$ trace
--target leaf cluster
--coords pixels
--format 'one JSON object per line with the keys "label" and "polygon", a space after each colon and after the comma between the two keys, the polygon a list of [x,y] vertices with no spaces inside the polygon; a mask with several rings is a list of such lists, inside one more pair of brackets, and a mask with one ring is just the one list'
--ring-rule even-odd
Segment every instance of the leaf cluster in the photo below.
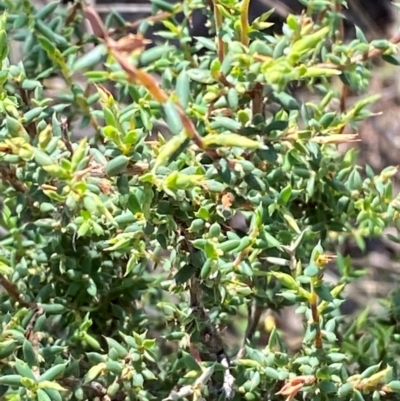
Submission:
{"label": "leaf cluster", "polygon": [[[89,400],[262,399],[353,400],[385,399],[400,391],[397,358],[399,333],[364,313],[350,327],[340,313],[346,285],[359,276],[349,259],[337,254],[339,281],[333,285],[324,279],[325,270],[335,257],[336,239],[354,235],[361,246],[364,237],[380,235],[387,226],[399,219],[400,202],[392,192],[391,178],[398,170],[392,166],[379,173],[357,166],[353,148],[343,155],[338,145],[356,141],[358,124],[372,115],[368,108],[378,97],[365,95],[371,74],[371,59],[378,57],[397,65],[395,39],[368,42],[362,32],[348,44],[340,36],[341,13],[337,12],[340,1],[309,1],[306,14],[288,16],[282,35],[270,34],[269,12],[248,24],[248,1],[219,0],[208,11],[214,36],[189,38],[188,23],[191,13],[204,3],[192,0],[175,7],[161,0],[152,1],[164,28],[158,33],[167,42],[147,49],[143,35],[148,21],[141,24],[138,35],[126,34],[129,24],[114,12],[102,23],[95,10],[79,2],[64,9],[55,1],[37,10],[29,1],[5,1],[0,24],[0,183],[2,190],[2,224],[6,232],[0,243],[0,280],[5,290],[0,294],[0,394],[8,400]],[[277,323],[261,325],[265,311],[278,312],[293,305],[305,324],[300,349],[292,351]],[[23,60],[13,64],[9,46],[10,40],[22,43]],[[343,104],[343,94],[348,88],[360,96],[352,105]],[[242,230],[233,229],[232,221],[239,216],[247,222]],[[157,133],[161,119],[168,126],[168,136]],[[175,15],[183,10],[188,20],[178,26]],[[60,80],[63,84],[54,91],[52,85]],[[223,332],[233,331],[234,341]]]}

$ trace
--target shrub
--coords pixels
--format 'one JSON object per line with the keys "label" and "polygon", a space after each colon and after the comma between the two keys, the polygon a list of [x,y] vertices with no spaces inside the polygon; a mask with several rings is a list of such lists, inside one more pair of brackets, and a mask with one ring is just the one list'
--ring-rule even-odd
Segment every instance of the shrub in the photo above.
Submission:
{"label": "shrub", "polygon": [[[349,326],[339,312],[345,286],[360,275],[342,255],[337,255],[339,282],[333,285],[324,281],[324,268],[336,256],[337,237],[355,236],[361,245],[364,236],[375,236],[399,217],[399,203],[392,193],[391,178],[398,169],[388,168],[378,174],[356,165],[354,149],[342,155],[338,144],[357,141],[357,124],[371,115],[367,108],[378,96],[365,96],[371,72],[371,60],[379,57],[396,65],[396,38],[368,43],[361,31],[351,43],[341,41],[340,1],[309,1],[307,14],[288,16],[282,36],[266,34],[269,13],[247,24],[248,1],[223,0],[207,10],[216,38],[187,38],[187,25],[174,25],[173,15],[182,7],[187,16],[204,2],[187,0],[180,7],[154,0],[154,8],[164,11],[162,38],[180,41],[180,47],[165,44],[146,50],[142,35],[126,35],[125,23],[112,13],[104,26],[93,9],[79,3],[61,9],[56,1],[37,10],[27,1],[8,2],[0,24],[1,91],[0,172],[3,202],[2,223],[6,232],[0,243],[1,300],[0,377],[2,400],[194,400],[235,399],[378,400],[400,391],[397,357],[399,334],[385,322],[363,313]],[[265,310],[277,312],[292,305],[305,322],[301,350],[290,350],[281,331],[273,322],[265,329],[258,323]],[[7,40],[22,41],[23,59],[15,65],[9,62]],[[162,119],[170,131],[169,139],[153,132]],[[49,96],[53,77],[62,77],[65,86]],[[246,219],[247,225],[240,230],[232,229],[234,216]],[[360,97],[349,105],[346,96],[348,89]]]}

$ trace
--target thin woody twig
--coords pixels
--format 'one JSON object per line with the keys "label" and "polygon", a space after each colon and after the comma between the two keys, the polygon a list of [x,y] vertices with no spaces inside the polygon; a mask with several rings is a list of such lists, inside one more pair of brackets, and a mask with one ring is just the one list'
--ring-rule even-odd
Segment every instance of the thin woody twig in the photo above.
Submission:
{"label": "thin woody twig", "polygon": [[[29,135],[31,139],[35,138],[36,134],[36,125],[34,121],[30,121],[32,122],[26,124],[25,128]],[[19,87],[19,92],[22,99],[26,106],[31,107],[32,107],[31,104],[27,91],[21,87],[20,89]]]}
{"label": "thin woody twig", "polygon": [[67,149],[70,153],[71,158],[72,157],[74,153],[71,142],[70,141],[68,135],[68,122],[67,118],[63,117],[62,117],[60,121],[61,130],[62,134],[62,139]]}
{"label": "thin woody twig", "polygon": [[32,310],[33,308],[33,315],[28,324],[26,328],[25,337],[29,339],[34,340],[35,343],[37,339],[38,338],[34,338],[34,327],[39,317],[44,314],[44,309],[40,306],[34,303],[29,304]]}
{"label": "thin woody twig", "polygon": [[243,45],[248,46],[249,44],[249,29],[250,31],[249,22],[249,10],[250,0],[245,0],[242,2],[241,11],[241,15],[240,19],[241,23],[241,31],[240,33],[241,37],[241,41]]}
{"label": "thin woody twig", "polygon": [[236,359],[242,359],[245,355],[245,350],[246,342],[252,339],[258,326],[263,310],[263,306],[256,303],[249,307],[248,318],[246,330],[243,340],[243,344],[235,358]]}
{"label": "thin woody twig", "polygon": [[310,302],[310,306],[312,314],[313,323],[315,326],[316,331],[315,340],[315,346],[317,349],[321,349],[323,345],[322,343],[322,339],[320,323],[320,319],[317,305],[318,301],[318,297],[316,293],[314,291],[313,294],[312,301]]}
{"label": "thin woody twig", "polygon": [[217,0],[212,0],[213,10],[215,20],[215,24],[217,41],[217,50],[219,61],[222,63],[224,59],[225,55],[225,45],[220,36],[220,32],[222,28],[222,22],[223,24],[222,16],[217,4]]}
{"label": "thin woody twig", "polygon": [[263,86],[261,83],[257,82],[251,92],[252,100],[252,113],[253,117],[258,114],[262,114],[263,110]]}
{"label": "thin woody twig", "polygon": [[16,178],[16,174],[15,170],[9,167],[3,166],[5,165],[0,165],[0,175],[2,178],[4,182],[8,183],[11,187],[18,192],[24,193],[28,193],[28,188],[25,184],[21,182]]}
{"label": "thin woody twig", "polygon": [[27,308],[31,308],[32,304],[24,300],[21,293],[18,290],[13,283],[8,280],[4,275],[0,274],[0,285],[2,285],[7,292],[9,296],[17,302],[22,306]]}
{"label": "thin woody twig", "polygon": [[118,33],[121,33],[127,30],[135,30],[139,27],[141,23],[145,21],[149,23],[152,23],[166,19],[174,15],[174,13],[166,12],[160,12],[160,13],[148,17],[143,20],[139,20],[134,22],[128,23],[121,27],[109,29],[108,31],[108,35],[112,36]]}
{"label": "thin woody twig", "polygon": [[229,399],[233,398],[235,394],[234,385],[235,380],[231,373],[229,369],[230,367],[229,361],[226,357],[221,360],[221,364],[225,367],[224,375],[224,379],[222,389],[225,395],[225,398],[229,400]]}
{"label": "thin woody twig", "polygon": [[[123,38],[119,41],[114,41],[105,29],[101,20],[97,12],[92,7],[84,6],[85,15],[92,27],[94,34],[99,38],[103,39],[110,53],[125,71],[128,75],[128,79],[132,82],[138,82],[146,88],[156,101],[164,104],[170,100],[168,94],[162,89],[154,78],[147,72],[134,66],[129,60],[125,54],[144,47],[144,37],[142,43],[134,37],[129,40]],[[188,136],[199,148],[204,149],[204,145],[202,139],[198,133],[192,120],[187,116],[185,112],[177,102],[173,103],[181,119],[183,127]]]}
{"label": "thin woody twig", "polygon": [[195,381],[192,385],[188,385],[184,386],[178,391],[171,391],[170,395],[161,401],[173,401],[181,399],[189,396],[195,393],[195,391],[202,387],[208,382],[212,375],[214,371],[214,367],[212,366],[203,371],[203,372]]}
{"label": "thin woody twig", "polygon": [[[78,384],[83,387],[91,391],[95,397],[99,397],[102,400],[107,400],[104,398],[107,394],[107,390],[102,384],[97,381],[92,381],[86,384],[84,384],[81,380],[70,377],[59,379],[60,385],[61,383],[64,387],[73,388]],[[121,391],[114,396],[113,400],[122,400],[126,397]]]}
{"label": "thin woody twig", "polygon": [[[226,399],[230,399],[234,396],[235,392],[233,388],[234,384],[234,378],[229,371],[230,365],[230,361],[225,352],[222,338],[220,332],[219,327],[212,324],[208,313],[203,304],[202,295],[199,278],[193,276],[190,281],[190,287],[189,291],[190,295],[190,301],[191,307],[197,316],[197,321],[206,325],[201,331],[201,341],[205,346],[209,354],[215,357],[219,363],[225,367],[224,377],[222,387]],[[185,241],[189,252],[194,252],[194,248],[190,241],[190,234],[184,230]]]}
{"label": "thin woody twig", "polygon": [[25,337],[31,339],[34,329],[37,320],[44,312],[43,308],[35,302],[29,302],[24,300],[22,294],[18,290],[14,284],[10,281],[2,274],[0,274],[0,284],[6,291],[11,298],[17,303],[21,306],[29,309],[33,311],[33,314],[26,328]]}
{"label": "thin woody twig", "polygon": [[[331,63],[322,63],[315,65],[315,67],[324,68],[337,69],[341,70],[346,69],[349,65],[353,65],[358,63],[369,60],[382,55],[388,49],[382,49],[374,48],[364,54],[360,54],[352,57],[349,62],[342,66]],[[388,40],[393,44],[400,44],[400,30],[391,38]]]}

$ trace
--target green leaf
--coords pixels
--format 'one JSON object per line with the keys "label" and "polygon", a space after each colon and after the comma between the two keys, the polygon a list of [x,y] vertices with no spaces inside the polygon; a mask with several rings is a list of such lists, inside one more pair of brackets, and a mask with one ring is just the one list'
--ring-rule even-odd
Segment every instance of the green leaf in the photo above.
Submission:
{"label": "green leaf", "polygon": [[193,39],[194,39],[204,47],[209,50],[214,51],[216,51],[216,46],[215,41],[209,38],[204,37],[194,36]]}
{"label": "green leaf", "polygon": [[178,97],[179,102],[183,109],[185,109],[188,107],[189,101],[191,97],[190,90],[190,81],[188,76],[186,72],[186,70],[182,70],[178,76],[177,78],[176,87],[176,93]]}
{"label": "green leaf", "polygon": [[279,380],[279,374],[277,370],[270,367],[267,367],[264,369],[265,375],[274,380]]}
{"label": "green leaf", "polygon": [[331,381],[327,380],[323,380],[319,383],[319,387],[322,392],[327,393],[335,393],[337,392],[337,388],[335,384]]}
{"label": "green leaf", "polygon": [[40,388],[37,391],[37,400],[40,401],[52,401],[52,399],[45,391]]}
{"label": "green leaf", "polygon": [[17,346],[17,344],[15,340],[8,340],[1,343],[0,344],[0,358],[3,359],[4,359],[10,356],[15,350]]}
{"label": "green leaf", "polygon": [[393,44],[388,40],[384,39],[375,39],[370,42],[370,45],[376,48],[381,50],[385,50],[392,47]]}
{"label": "green leaf", "polygon": [[353,383],[346,383],[339,387],[337,395],[338,394],[339,397],[345,397],[349,395],[349,394],[353,392]]}
{"label": "green leaf", "polygon": [[132,384],[134,387],[143,388],[144,380],[143,375],[140,373],[135,372],[133,375],[132,382]]}
{"label": "green leaf", "polygon": [[86,291],[88,292],[89,296],[90,294],[92,297],[96,297],[97,293],[97,288],[96,284],[93,279],[90,279],[86,281],[85,282]]}
{"label": "green leaf", "polygon": [[120,343],[113,339],[108,337],[105,337],[106,341],[108,345],[109,350],[113,348],[117,351],[119,359],[120,358],[124,358],[127,356],[128,352]]}
{"label": "green leaf", "polygon": [[36,120],[41,114],[45,109],[44,107],[34,107],[36,108],[31,108],[30,110],[25,113],[24,112],[23,122],[28,123],[30,123]]}
{"label": "green leaf", "polygon": [[15,359],[15,367],[18,373],[25,378],[28,378],[34,381],[36,381],[36,377],[26,362],[24,362],[16,358]]}
{"label": "green leaf", "polygon": [[46,166],[53,165],[54,163],[53,159],[43,151],[39,149],[36,148],[34,151],[34,158],[37,163],[41,166]]}
{"label": "green leaf", "polygon": [[341,70],[329,68],[311,67],[307,67],[307,69],[301,76],[302,79],[307,78],[319,78],[337,76],[342,74]]}
{"label": "green leaf", "polygon": [[281,191],[279,197],[279,201],[282,203],[280,204],[286,205],[290,198],[292,193],[292,189],[290,185],[288,185]]}
{"label": "green leaf", "polygon": [[163,106],[165,114],[165,120],[167,124],[169,129],[172,133],[172,134],[177,135],[182,131],[183,127],[182,121],[176,106],[171,100],[168,100],[167,102],[163,104]]}
{"label": "green leaf", "polygon": [[39,384],[39,388],[42,389],[52,389],[54,390],[63,392],[64,391],[69,391],[56,382],[52,381],[41,381]]}
{"label": "green leaf", "polygon": [[40,305],[43,309],[47,315],[58,315],[63,313],[67,311],[67,309],[64,305],[56,303],[54,304],[42,304]]}
{"label": "green leaf", "polygon": [[87,138],[83,138],[80,142],[78,147],[73,154],[71,160],[71,167],[72,171],[75,171],[77,167],[82,160],[85,156],[87,151]]}
{"label": "green leaf", "polygon": [[105,45],[101,44],[91,50],[82,57],[73,63],[73,71],[76,72],[78,71],[92,68],[103,61],[106,55],[106,49]]}
{"label": "green leaf", "polygon": [[83,383],[86,384],[93,381],[94,380],[99,376],[102,375],[106,368],[106,363],[99,363],[99,364],[92,366],[85,375],[84,378]]}
{"label": "green leaf", "polygon": [[393,391],[399,393],[400,391],[400,381],[398,380],[393,380],[395,381],[391,381],[387,386]]}
{"label": "green leaf", "polygon": [[62,377],[68,364],[69,363],[65,363],[63,364],[58,364],[53,366],[43,373],[41,375],[39,379],[39,382],[52,381],[56,379],[57,378]]}
{"label": "green leaf", "polygon": [[156,343],[156,340],[154,339],[147,339],[143,341],[143,346],[147,349],[155,348],[154,347]]}
{"label": "green leaf", "polygon": [[43,20],[50,16],[59,6],[59,2],[57,1],[53,1],[55,2],[50,2],[45,5],[38,10],[34,15],[35,19],[38,19]]}
{"label": "green leaf", "polygon": [[328,354],[328,358],[333,362],[341,362],[345,360],[346,359],[346,355],[342,353],[335,352],[331,352]]}
{"label": "green leaf", "polygon": [[141,53],[139,60],[140,65],[145,66],[147,66],[152,63],[160,59],[173,49],[173,47],[169,46],[161,45],[163,46],[156,46],[152,48],[146,50]]}
{"label": "green leaf", "polygon": [[179,269],[174,278],[175,281],[178,285],[181,284],[188,282],[191,277],[195,274],[196,270],[192,265],[186,264],[186,265]]}
{"label": "green leaf", "polygon": [[125,170],[129,163],[130,159],[130,158],[123,155],[121,155],[114,158],[109,161],[108,162],[105,167],[106,174],[110,177],[120,174],[125,171]]}
{"label": "green leaf", "polygon": [[293,277],[288,274],[280,272],[270,272],[269,274],[273,276],[279,280],[284,286],[291,289],[296,290],[299,288],[299,284],[297,283]]}
{"label": "green leaf", "polygon": [[15,374],[11,374],[13,375],[5,375],[0,377],[0,384],[3,385],[17,387],[21,386],[21,380],[23,376]]}
{"label": "green leaf", "polygon": [[[333,301],[333,297],[330,291],[326,285],[322,284],[320,285],[315,287],[315,291],[319,297],[323,300],[328,302],[332,302]],[[313,265],[308,266],[311,268],[312,266]]]}
{"label": "green leaf", "polygon": [[[157,169],[157,168],[168,163],[170,159],[175,153],[177,150],[181,148],[184,143],[186,143],[187,138],[185,134],[182,133],[176,136],[175,136],[164,145],[161,149],[155,161],[153,168],[154,173]],[[182,152],[185,149],[181,149]]]}
{"label": "green leaf", "polygon": [[198,82],[204,84],[210,84],[214,82],[214,79],[211,74],[210,70],[195,68],[187,70],[187,74],[190,79],[196,82]]}
{"label": "green leaf", "polygon": [[281,246],[281,243],[267,231],[265,230],[260,234],[260,238],[264,239],[267,243],[269,248],[275,248]]}
{"label": "green leaf", "polygon": [[313,277],[317,276],[320,272],[320,269],[314,264],[309,264],[304,270],[304,274],[309,277]]}
{"label": "green leaf", "polygon": [[38,365],[37,356],[30,341],[26,340],[25,339],[22,348],[25,362],[27,363],[29,367],[39,366]]}
{"label": "green leaf", "polygon": [[8,46],[9,40],[8,42],[7,34],[4,30],[0,30],[0,61],[2,61],[8,56],[9,50],[9,44]]}
{"label": "green leaf", "polygon": [[330,30],[330,27],[326,26],[311,34],[303,36],[294,43],[290,50],[288,55],[288,59],[294,62],[296,61],[306,53],[314,50],[317,45],[326,38]]}
{"label": "green leaf", "polygon": [[398,66],[400,65],[400,58],[395,55],[389,54],[387,55],[382,55],[382,59],[386,62],[393,65]]}
{"label": "green leaf", "polygon": [[219,117],[215,119],[215,120],[211,122],[210,127],[213,129],[223,129],[228,130],[232,132],[236,132],[239,131],[242,125],[239,121],[237,121],[234,119],[226,117]]}
{"label": "green leaf", "polygon": [[266,126],[263,131],[266,134],[270,133],[274,131],[281,131],[285,130],[288,126],[289,122],[288,121],[280,120],[275,120]]}
{"label": "green leaf", "polygon": [[237,134],[231,134],[211,135],[207,135],[203,140],[204,145],[208,147],[214,146],[237,147],[251,149],[264,149],[265,145],[262,143],[245,137]]}

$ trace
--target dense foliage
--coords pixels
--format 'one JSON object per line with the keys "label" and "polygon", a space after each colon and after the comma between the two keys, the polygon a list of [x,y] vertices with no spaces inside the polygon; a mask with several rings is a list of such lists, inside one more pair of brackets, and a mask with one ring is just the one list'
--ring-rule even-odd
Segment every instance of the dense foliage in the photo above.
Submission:
{"label": "dense foliage", "polygon": [[[355,150],[341,154],[338,144],[357,140],[357,123],[371,116],[367,108],[378,97],[366,95],[374,57],[397,65],[395,41],[376,40],[369,44],[361,31],[350,44],[342,41],[340,0],[310,1],[306,14],[289,16],[280,36],[271,33],[267,14],[247,24],[248,1],[220,0],[207,9],[214,38],[188,38],[187,24],[193,9],[205,6],[201,0],[188,0],[176,7],[158,0],[152,1],[164,28],[159,34],[166,43],[146,50],[144,36],[127,34],[128,24],[113,12],[103,25],[94,10],[78,2],[63,8],[56,1],[36,10],[30,1],[4,1],[0,28],[0,115],[0,175],[4,234],[0,242],[0,280],[3,287],[0,306],[0,393],[3,400],[213,400],[217,399],[252,400],[350,400],[387,399],[400,390],[398,357],[400,336],[396,325],[363,313],[350,326],[339,312],[346,285],[360,275],[342,255],[336,255],[340,279],[335,285],[324,281],[324,267],[334,259],[338,240],[354,235],[361,247],[364,237],[379,235],[388,224],[399,221],[400,202],[392,193],[391,178],[398,169],[390,167],[379,173],[355,165]],[[294,306],[304,322],[304,336],[298,350],[289,349],[284,334],[271,319],[262,323],[266,312]],[[174,14],[183,9],[188,18],[184,25],[174,25]],[[21,43],[22,57],[10,52],[11,40]],[[164,119],[170,132],[165,138],[156,131]],[[388,300],[385,310],[397,320],[397,313]],[[358,95],[357,102],[345,101],[348,90]],[[247,223],[235,229],[232,220],[239,217]],[[144,32],[149,22],[143,22],[138,31]]]}

